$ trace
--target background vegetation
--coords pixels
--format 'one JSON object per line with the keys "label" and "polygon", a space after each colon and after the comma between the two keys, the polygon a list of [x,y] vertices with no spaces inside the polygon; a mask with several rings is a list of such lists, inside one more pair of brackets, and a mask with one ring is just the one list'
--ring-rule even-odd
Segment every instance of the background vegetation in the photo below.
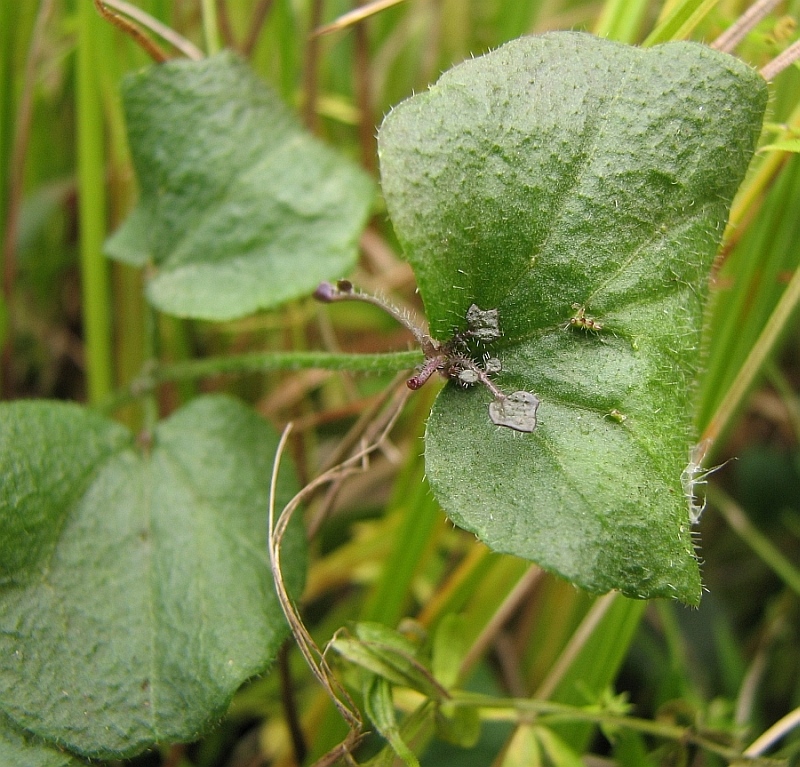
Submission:
{"label": "background vegetation", "polygon": [[[780,150],[760,152],[739,194],[712,281],[715,298],[707,329],[707,369],[698,387],[698,432],[717,439],[707,463],[724,465],[709,481],[709,506],[700,525],[705,595],[698,611],[661,601],[648,604],[613,596],[594,599],[514,558],[494,555],[448,523],[425,486],[420,440],[434,391],[421,390],[409,402],[391,439],[370,467],[306,509],[311,524],[332,511],[317,531],[303,605],[305,618],[320,646],[350,619],[395,625],[409,617],[430,632],[460,613],[464,624],[446,636],[461,639],[460,672],[482,693],[597,706],[602,730],[572,721],[556,730],[574,752],[591,751],[586,764],[717,764],[725,759],[674,735],[684,727],[740,752],[772,724],[800,705],[800,566],[800,401],[800,352],[794,311],[800,295],[800,159]],[[321,349],[375,352],[406,348],[407,334],[370,306],[319,307],[307,299],[247,320],[215,325],[150,315],[141,301],[141,271],[105,260],[101,244],[128,213],[136,197],[117,86],[124,73],[150,63],[140,48],[98,16],[89,0],[0,3],[0,215],[3,224],[2,385],[5,398],[44,397],[78,400],[107,408],[153,354],[174,362],[230,352]],[[392,105],[435,80],[443,69],[519,35],[553,29],[584,29],[633,44],[652,36],[712,40],[746,9],[742,2],[586,2],[582,0],[413,0],[393,6],[361,24],[315,38],[308,32],[352,9],[334,0],[142,0],[138,6],[210,54],[227,45],[240,51],[317,135],[376,174],[375,127]],[[345,726],[297,654],[288,647],[278,670],[242,689],[220,727],[196,744],[167,747],[134,760],[137,765],[184,766],[291,764],[299,748],[310,763],[344,738]],[[359,440],[391,378],[306,370],[170,381],[158,389],[158,408],[164,416],[202,391],[227,391],[245,400],[278,427],[295,421],[291,450],[303,483],[336,460],[343,438]],[[485,723],[478,744],[469,751],[434,739],[422,759],[428,765],[489,765],[510,741],[504,764],[529,764],[538,747],[542,763],[573,764],[557,746],[524,747],[528,732],[511,714]],[[364,289],[390,293],[397,304],[418,308],[410,269],[400,258],[383,210],[378,208],[362,241],[362,260],[353,280]],[[800,2],[780,3],[739,46],[737,54],[760,67],[795,40]],[[792,66],[773,82],[764,144],[800,136],[800,72]],[[629,711],[653,724],[675,725],[665,737],[617,726],[616,716]],[[791,734],[778,745],[782,759],[798,761],[800,740]],[[116,415],[135,429],[145,416],[135,404],[116,410]],[[291,709],[305,735],[290,737]],[[157,323],[158,350],[151,347],[148,323]]]}

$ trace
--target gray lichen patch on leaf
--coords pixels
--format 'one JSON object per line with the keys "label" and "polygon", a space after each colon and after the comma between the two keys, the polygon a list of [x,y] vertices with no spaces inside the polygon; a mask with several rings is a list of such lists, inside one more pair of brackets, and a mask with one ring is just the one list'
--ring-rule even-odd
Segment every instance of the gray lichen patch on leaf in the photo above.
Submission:
{"label": "gray lichen patch on leaf", "polygon": [[516,391],[509,395],[495,398],[489,405],[490,418],[495,425],[507,427],[516,431],[527,433],[533,432],[537,425],[537,410],[541,401],[533,394],[523,391]]}
{"label": "gray lichen patch on leaf", "polygon": [[490,343],[497,340],[503,336],[499,324],[499,314],[497,309],[481,310],[474,302],[468,309],[466,313],[466,320],[468,327],[467,335],[483,343]]}

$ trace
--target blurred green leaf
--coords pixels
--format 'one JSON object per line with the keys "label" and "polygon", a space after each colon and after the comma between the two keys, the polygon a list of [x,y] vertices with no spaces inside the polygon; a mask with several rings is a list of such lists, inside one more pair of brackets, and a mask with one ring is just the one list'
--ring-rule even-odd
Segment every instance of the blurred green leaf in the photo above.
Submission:
{"label": "blurred green leaf", "polygon": [[545,727],[535,727],[536,734],[547,757],[547,764],[557,767],[583,767],[584,763],[579,754],[574,751],[551,730]]}
{"label": "blurred green leaf", "polygon": [[478,708],[454,706],[444,701],[437,710],[436,721],[436,734],[442,741],[464,748],[473,748],[478,742],[481,735],[481,722]]}
{"label": "blurred green leaf", "polygon": [[381,676],[370,674],[365,685],[364,700],[365,710],[370,720],[377,730],[387,741],[396,754],[409,767],[419,767],[419,760],[402,739],[395,712],[390,682],[385,678]]}
{"label": "blurred green leaf", "polygon": [[[699,340],[709,272],[732,198],[752,156],[766,101],[766,83],[742,61],[694,43],[673,43],[644,51],[577,33],[556,33],[520,39],[448,71],[432,89],[401,104],[386,118],[379,137],[383,189],[396,231],[415,272],[434,336],[445,342],[462,329],[469,305],[498,310],[502,337],[489,347],[504,365],[496,383],[505,391],[532,390],[541,400],[538,429],[530,436],[494,427],[486,411],[492,396],[481,386],[465,391],[446,386],[436,401],[426,433],[426,471],[435,495],[453,520],[496,550],[531,559],[593,592],[617,589],[633,597],[671,596],[696,604],[701,592],[681,475],[692,439],[692,387],[699,368]],[[594,318],[594,328],[576,320]]]}
{"label": "blurred green leaf", "polygon": [[[4,479],[0,493],[0,657],[0,706],[16,725],[87,756],[135,754],[153,743],[191,740],[223,714],[236,688],[269,665],[288,631],[274,591],[266,553],[266,515],[272,462],[277,442],[275,433],[247,407],[225,396],[210,396],[197,399],[157,426],[150,442],[137,448],[132,435],[121,426],[79,406],[52,402],[25,402],[3,405],[0,414],[0,465]],[[297,593],[304,575],[304,543],[301,529],[293,528],[284,557],[289,589]],[[295,482],[287,471],[280,479],[281,498],[288,500]]]}
{"label": "blurred green leaf", "polygon": [[800,152],[800,139],[790,139],[770,144],[769,144],[759,148],[759,152],[762,153],[770,151],[782,151],[795,153]]}
{"label": "blurred green leaf", "polygon": [[465,617],[460,614],[447,613],[442,619],[436,628],[433,639],[432,662],[432,672],[437,681],[447,689],[451,688],[457,684],[463,659],[469,649],[470,632]]}
{"label": "blurred green leaf", "polygon": [[338,278],[350,271],[356,260],[358,239],[367,217],[374,191],[372,182],[361,170],[302,129],[278,97],[251,73],[246,64],[232,54],[225,53],[200,61],[173,61],[128,77],[123,88],[131,150],[140,186],[140,204],[120,230],[106,243],[109,256],[139,265],[152,261],[158,269],[147,286],[147,297],[157,309],[179,316],[216,320],[239,318],[312,292],[321,280]]}
{"label": "blurred green leaf", "polygon": [[398,632],[380,624],[368,622],[355,623],[355,638],[340,633],[332,639],[329,646],[349,661],[398,685],[406,686],[416,690],[434,700],[446,699],[449,693],[440,686],[434,677],[416,657],[417,649],[415,645]]}

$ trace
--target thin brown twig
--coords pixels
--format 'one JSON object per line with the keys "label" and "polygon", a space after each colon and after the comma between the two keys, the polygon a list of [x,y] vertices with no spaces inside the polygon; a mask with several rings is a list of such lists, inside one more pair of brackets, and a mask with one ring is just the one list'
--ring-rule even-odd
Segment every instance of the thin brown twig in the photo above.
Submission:
{"label": "thin brown twig", "polygon": [[359,114],[358,134],[361,152],[362,164],[367,171],[374,176],[377,172],[376,128],[373,117],[370,75],[371,71],[369,56],[369,44],[367,28],[365,22],[355,25],[354,77],[354,82]]}
{"label": "thin brown twig", "polygon": [[750,31],[779,4],[782,0],[758,0],[749,8],[727,29],[712,42],[710,47],[723,52],[731,53]]}
{"label": "thin brown twig", "polygon": [[169,55],[156,43],[148,37],[134,24],[108,8],[103,0],[93,0],[94,5],[99,14],[107,21],[118,28],[136,42],[152,59],[158,63],[162,63],[170,59]]}
{"label": "thin brown twig", "polygon": [[217,19],[219,31],[225,47],[232,49],[238,49],[229,14],[226,0],[217,0],[216,5]]}
{"label": "thin brown twig", "polygon": [[[366,409],[340,442],[336,449],[322,467],[323,471],[328,470],[341,462],[359,441],[368,441],[375,435],[369,431],[371,427],[379,426],[379,431],[385,425],[377,417],[389,397],[399,389],[406,397],[407,388],[398,389],[405,379],[406,374],[402,372],[397,374],[378,399]],[[326,518],[340,490],[344,477],[332,482],[324,499],[309,522],[308,528],[309,536],[313,537]],[[388,413],[394,412],[390,407]]]}
{"label": "thin brown twig", "polygon": [[242,52],[245,57],[250,58],[257,44],[264,24],[273,5],[273,0],[260,0],[253,13],[248,33],[242,46]]}
{"label": "thin brown twig", "polygon": [[367,430],[374,422],[377,415],[398,386],[406,380],[406,372],[400,371],[372,404],[361,414],[356,422],[342,439],[335,450],[322,466],[322,470],[326,471],[344,460],[348,454],[362,438]]}
{"label": "thin brown twig", "polygon": [[323,26],[319,26],[319,21],[313,28],[312,36],[318,37],[332,33],[346,28],[362,21],[370,16],[405,1],[403,0],[373,0],[373,2],[366,3],[353,10],[342,15],[329,24]]}
{"label": "thin brown twig", "polygon": [[350,728],[359,731],[362,727],[362,721],[351,698],[332,673],[323,654],[316,645],[303,623],[285,587],[280,560],[282,541],[289,522],[299,505],[319,487],[342,473],[353,469],[345,464],[317,478],[298,492],[275,520],[275,500],[279,467],[292,427],[291,421],[284,429],[275,456],[270,488],[268,538],[270,563],[277,595],[299,649],[303,655],[311,671],[328,694],[335,706]]}
{"label": "thin brown twig", "polygon": [[542,570],[532,564],[508,594],[473,644],[460,665],[459,676],[463,678],[485,651],[494,641],[497,635],[523,600],[542,576]]}
{"label": "thin brown twig", "polygon": [[617,592],[611,592],[598,598],[593,604],[583,619],[547,676],[534,694],[534,698],[548,699],[554,692],[575,659],[593,633],[600,621],[605,615],[619,596]]}
{"label": "thin brown twig", "polygon": [[762,68],[758,73],[768,82],[772,80],[785,69],[800,59],[800,40],[798,40]]}
{"label": "thin brown twig", "polygon": [[147,29],[158,35],[191,60],[200,60],[204,58],[204,53],[192,43],[173,29],[136,6],[124,0],[102,0],[105,5],[129,17]]}
{"label": "thin brown twig", "polygon": [[[16,251],[20,216],[22,207],[24,171],[31,130],[36,71],[41,58],[45,29],[54,5],[54,0],[41,0],[32,32],[25,66],[21,96],[16,118],[13,142],[9,164],[8,203],[2,247],[3,269],[3,294],[10,317],[17,270]],[[9,320],[2,355],[2,379],[5,397],[12,398],[14,387],[12,370],[13,340],[13,322]]]}
{"label": "thin brown twig", "polygon": [[333,674],[323,653],[317,646],[305,627],[290,596],[286,590],[281,567],[281,544],[287,528],[297,508],[323,485],[361,470],[363,461],[387,438],[401,412],[409,393],[405,392],[394,404],[391,415],[378,436],[368,445],[337,466],[322,474],[299,491],[275,519],[275,502],[279,467],[292,427],[291,422],[285,427],[276,451],[270,485],[269,504],[268,549],[271,569],[278,598],[295,640],[312,673],[328,694],[331,700],[349,727],[348,736],[342,744],[320,760],[319,765],[332,764],[340,758],[348,759],[350,752],[362,737],[363,722],[350,696]]}
{"label": "thin brown twig", "polygon": [[[307,40],[303,75],[304,89],[303,119],[305,125],[312,133],[316,133],[318,126],[317,102],[319,55],[320,43],[317,37],[310,35]],[[311,14],[311,30],[315,29],[321,22],[323,10],[323,0],[313,0]]]}

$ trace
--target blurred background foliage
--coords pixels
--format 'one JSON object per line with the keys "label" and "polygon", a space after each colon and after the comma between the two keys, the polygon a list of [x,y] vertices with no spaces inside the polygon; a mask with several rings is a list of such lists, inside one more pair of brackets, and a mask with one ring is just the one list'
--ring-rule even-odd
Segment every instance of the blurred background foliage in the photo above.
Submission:
{"label": "blurred background foliage", "polygon": [[[366,471],[310,506],[310,521],[332,511],[317,531],[304,606],[306,620],[320,645],[349,620],[373,620],[394,627],[407,617],[432,634],[449,615],[463,618],[462,678],[483,694],[543,698],[692,726],[740,750],[800,703],[800,401],[800,337],[795,310],[800,279],[800,158],[787,152],[759,152],[736,202],[715,273],[706,337],[707,371],[698,386],[698,434],[716,439],[707,463],[723,467],[709,478],[709,507],[701,522],[699,548],[707,591],[697,612],[663,602],[647,604],[613,596],[594,599],[520,561],[493,554],[447,523],[424,483],[421,437],[433,392],[422,390],[411,399],[388,446]],[[136,197],[117,87],[124,73],[151,63],[140,47],[97,15],[90,0],[0,2],[0,220],[3,248],[3,291],[0,313],[3,397],[52,397],[101,404],[115,389],[128,384],[152,355],[171,361],[247,351],[318,349],[376,352],[406,348],[408,337],[375,309],[357,304],[320,309],[309,300],[240,321],[215,325],[150,315],[142,302],[140,271],[104,259],[101,242],[121,223]],[[354,9],[342,0],[139,0],[137,6],[209,54],[225,46],[239,50],[316,134],[376,175],[375,128],[392,105],[431,84],[445,68],[521,35],[555,29],[582,29],[631,43],[654,42],[653,32],[711,42],[747,8],[745,1],[407,0],[340,31],[313,37],[310,32]],[[253,682],[239,693],[222,725],[197,744],[164,747],[133,761],[138,765],[196,766],[292,765],[298,748],[312,761],[341,740],[345,728],[295,652],[288,650],[279,672]],[[391,378],[305,370],[166,384],[159,391],[159,409],[164,416],[201,391],[226,390],[246,400],[277,426],[296,421],[293,455],[306,481],[332,460],[343,437],[367,424]],[[592,751],[585,764],[722,764],[725,760],[685,742],[659,740],[627,730],[573,723],[556,730],[574,752]],[[419,310],[410,269],[399,258],[390,225],[378,200],[353,280],[364,289],[389,293],[398,304]],[[470,750],[422,738],[423,765],[515,765],[529,731],[507,722],[486,722],[477,745]],[[759,68],[797,39],[800,1],[779,2],[738,47],[737,54]],[[774,80],[763,144],[800,136],[800,72],[795,64]],[[290,679],[302,744],[290,737],[284,685]],[[799,761],[800,737],[790,734],[773,748],[784,760]],[[120,419],[135,427],[142,416],[135,405],[117,411]],[[539,753],[542,764],[567,763],[552,751]],[[148,343],[147,323],[156,323],[157,348]],[[658,26],[671,13],[686,24]],[[358,760],[380,747],[371,739]]]}

